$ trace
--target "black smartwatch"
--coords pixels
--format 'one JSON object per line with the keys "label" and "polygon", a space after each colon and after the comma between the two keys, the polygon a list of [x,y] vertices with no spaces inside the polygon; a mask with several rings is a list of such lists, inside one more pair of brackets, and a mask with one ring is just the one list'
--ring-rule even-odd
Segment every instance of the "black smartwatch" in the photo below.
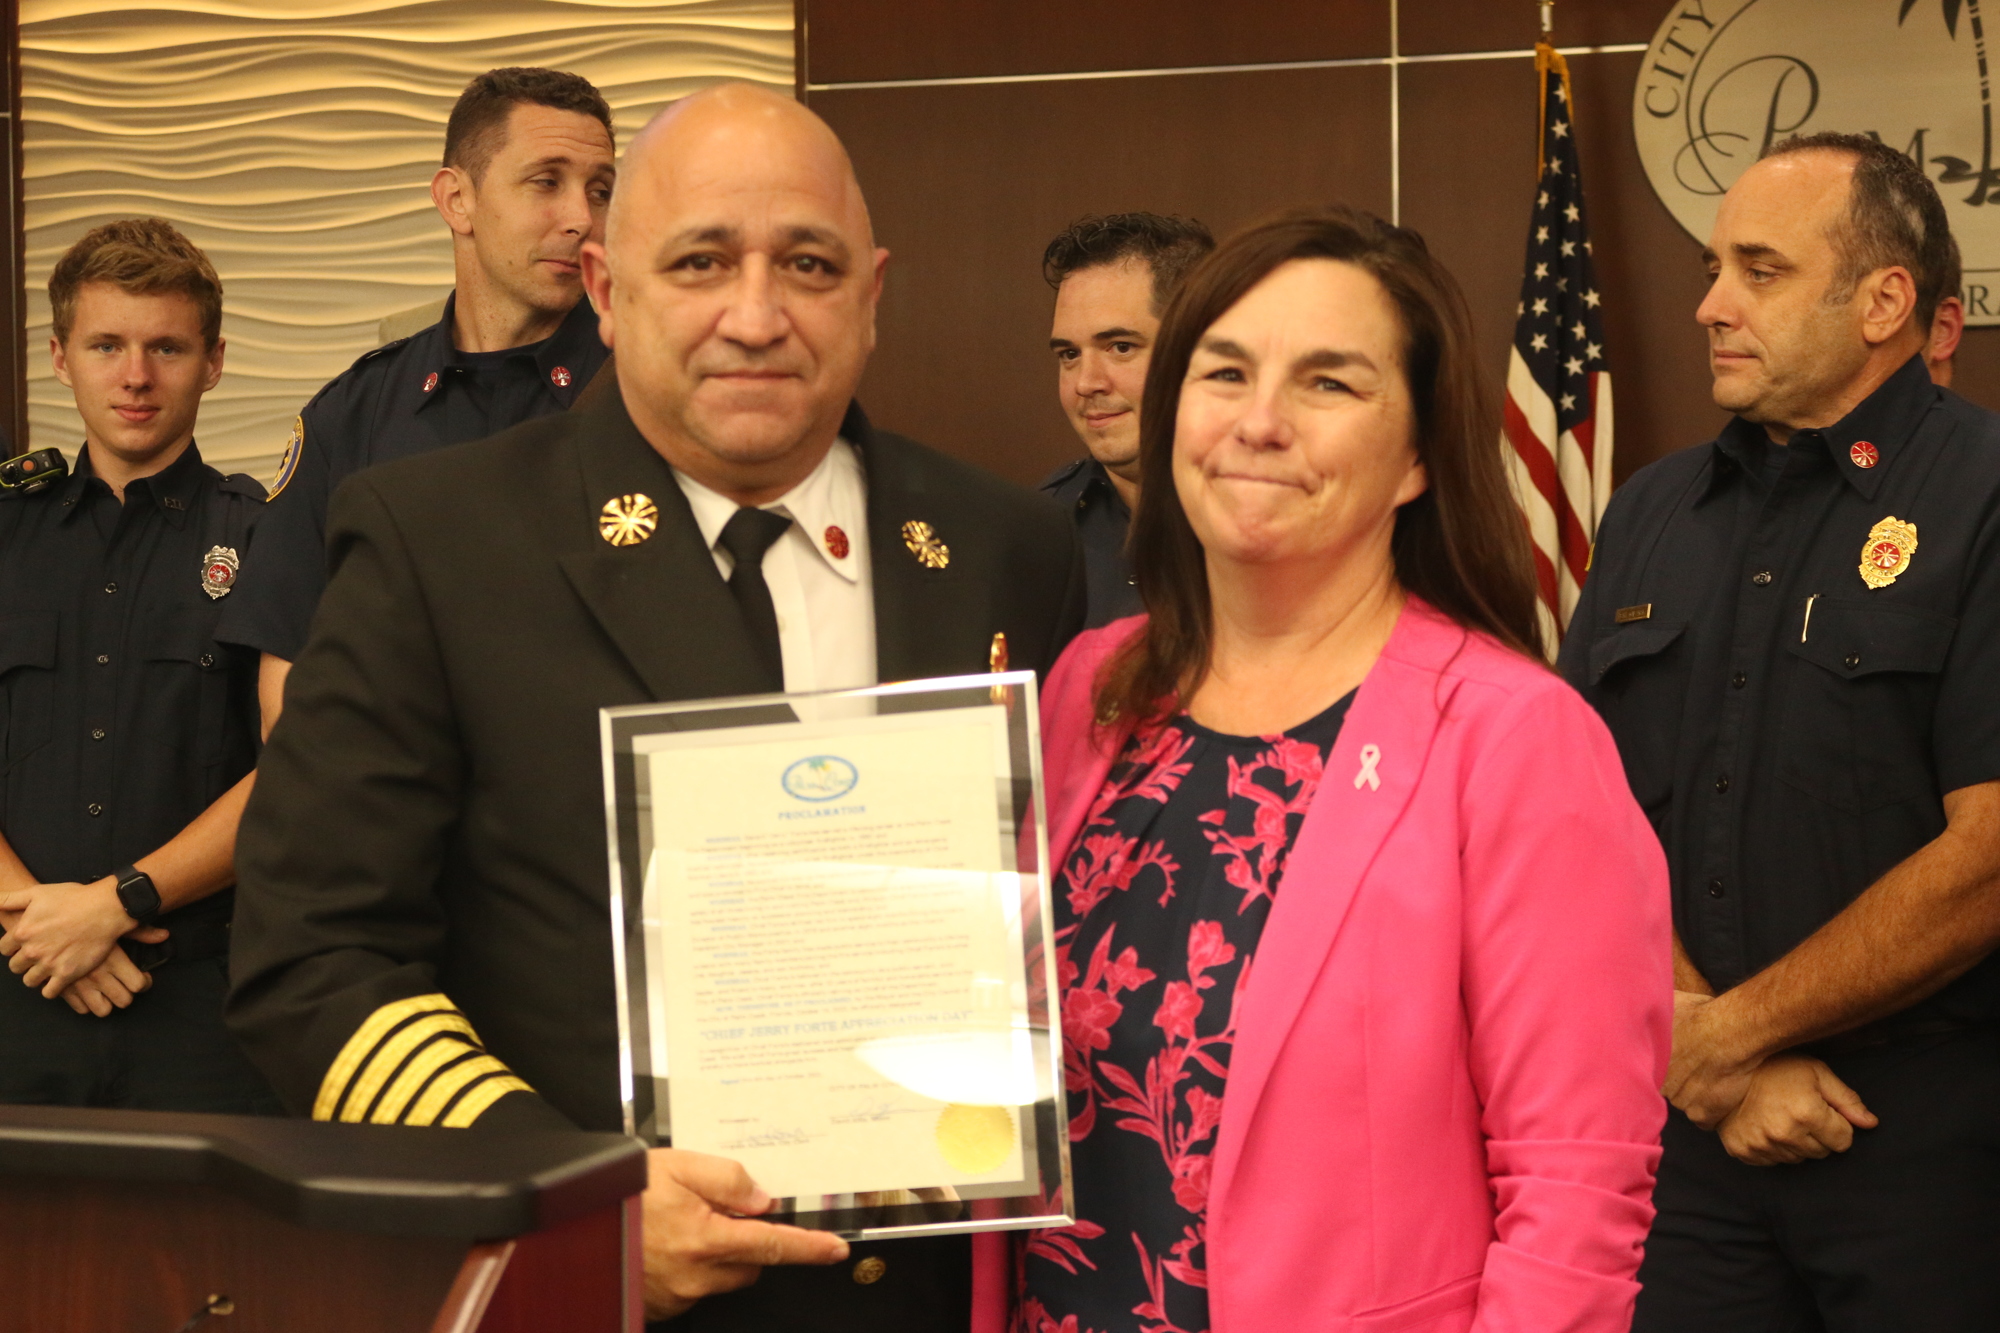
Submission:
{"label": "black smartwatch", "polygon": [[149,874],[129,865],[114,872],[117,896],[126,913],[142,926],[151,925],[161,911],[162,903],[157,889]]}

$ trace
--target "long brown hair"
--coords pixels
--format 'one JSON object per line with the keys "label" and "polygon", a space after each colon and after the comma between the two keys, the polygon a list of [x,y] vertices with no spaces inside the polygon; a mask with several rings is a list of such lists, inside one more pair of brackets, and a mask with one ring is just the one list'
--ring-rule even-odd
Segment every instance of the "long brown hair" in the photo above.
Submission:
{"label": "long brown hair", "polygon": [[1203,552],[1176,491],[1172,465],[1181,386],[1200,336],[1265,277],[1291,260],[1321,258],[1353,264],[1377,278],[1395,311],[1403,333],[1403,368],[1415,410],[1415,448],[1428,476],[1427,490],[1398,510],[1390,547],[1399,584],[1461,624],[1539,660],[1542,643],[1530,546],[1502,467],[1497,416],[1476,364],[1469,314],[1459,286],[1417,234],[1355,209],[1332,208],[1293,211],[1234,234],[1191,274],[1165,313],[1148,370],[1141,415],[1141,496],[1129,538],[1129,555],[1149,620],[1110,660],[1096,685],[1099,720],[1152,717],[1194,695],[1210,668],[1214,618]]}

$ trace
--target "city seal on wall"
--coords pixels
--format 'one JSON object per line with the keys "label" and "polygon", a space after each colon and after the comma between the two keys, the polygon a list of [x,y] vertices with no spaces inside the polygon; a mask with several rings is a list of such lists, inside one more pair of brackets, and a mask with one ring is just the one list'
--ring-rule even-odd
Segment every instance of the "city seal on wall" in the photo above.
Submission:
{"label": "city seal on wall", "polygon": [[798,760],[785,769],[782,779],[783,789],[797,800],[818,802],[837,800],[852,791],[858,782],[858,770],[849,760],[829,755],[817,755]]}
{"label": "city seal on wall", "polygon": [[1768,145],[1794,135],[1831,131],[1868,134],[1910,155],[1937,184],[1964,255],[1966,322],[2000,325],[2000,164],[1994,159],[1992,90],[1984,76],[1989,56],[1981,7],[2000,8],[2000,0],[1679,0],[1668,9],[1644,59],[1632,96],[1635,143],[1651,184],[1671,214],[1699,241],[1707,242],[1721,196]]}

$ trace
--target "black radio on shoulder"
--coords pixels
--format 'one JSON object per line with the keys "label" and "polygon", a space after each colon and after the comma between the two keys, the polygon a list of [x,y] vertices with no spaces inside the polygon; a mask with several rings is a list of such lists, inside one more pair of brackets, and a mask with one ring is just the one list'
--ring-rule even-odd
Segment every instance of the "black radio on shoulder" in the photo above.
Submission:
{"label": "black radio on shoulder", "polygon": [[15,490],[31,494],[46,488],[68,475],[68,465],[60,449],[51,447],[32,451],[0,462],[0,489]]}

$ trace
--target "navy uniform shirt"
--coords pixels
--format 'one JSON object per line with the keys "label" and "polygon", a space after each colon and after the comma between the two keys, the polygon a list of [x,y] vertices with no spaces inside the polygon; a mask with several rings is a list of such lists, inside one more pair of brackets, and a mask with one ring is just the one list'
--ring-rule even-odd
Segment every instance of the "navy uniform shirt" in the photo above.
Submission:
{"label": "navy uniform shirt", "polygon": [[[263,486],[245,475],[225,477],[204,463],[193,444],[168,469],[129,484],[122,506],[80,451],[73,475],[38,494],[0,493],[0,831],[39,882],[92,882],[164,846],[253,767],[259,751],[255,653],[216,642],[217,618],[234,595],[235,563],[248,563],[244,537],[262,503]],[[231,894],[224,892],[164,915],[162,925],[229,915]]]}
{"label": "navy uniform shirt", "polygon": [[[1943,794],[2000,777],[2000,417],[1934,386],[1915,357],[1834,427],[1796,432],[1787,448],[1771,444],[1761,427],[1735,419],[1711,445],[1675,454],[1642,470],[1613,496],[1560,661],[1562,672],[1602,713],[1617,740],[1633,790],[1661,837],[1672,869],[1675,925],[1693,962],[1718,990],[1737,985],[1791,950],[1881,876],[1944,831]],[[1909,1015],[1977,1022],[2000,1019],[2000,961],[1990,958]]]}
{"label": "navy uniform shirt", "polygon": [[1132,514],[1103,465],[1092,458],[1065,464],[1037,488],[1070,511],[1084,552],[1088,601],[1085,628],[1095,628],[1143,610],[1124,549]]}
{"label": "navy uniform shirt", "polygon": [[580,301],[553,335],[539,343],[492,353],[463,353],[453,346],[454,294],[437,325],[369,352],[315,395],[295,422],[292,438],[254,537],[257,553],[229,607],[220,632],[224,640],[295,661],[303,646],[326,579],[325,518],[330,497],[342,480],[366,467],[497,433],[530,418],[566,410],[609,355],[599,338],[597,316],[587,301]]}

